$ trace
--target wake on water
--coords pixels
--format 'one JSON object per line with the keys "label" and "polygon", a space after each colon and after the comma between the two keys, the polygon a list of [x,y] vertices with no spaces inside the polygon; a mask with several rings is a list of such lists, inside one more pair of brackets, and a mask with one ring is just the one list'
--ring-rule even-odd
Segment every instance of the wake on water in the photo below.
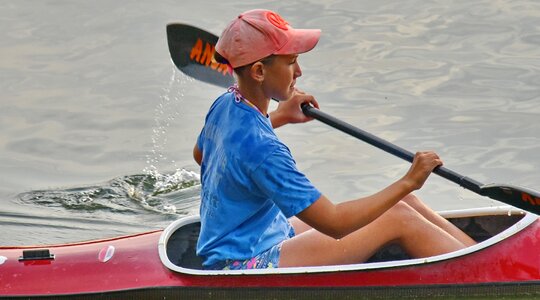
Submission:
{"label": "wake on water", "polygon": [[89,213],[100,211],[125,214],[136,214],[143,210],[168,214],[191,214],[198,208],[200,185],[199,174],[182,169],[170,174],[144,174],[119,177],[102,184],[64,189],[40,190],[32,191],[19,194],[17,198],[25,204],[72,210]]}
{"label": "wake on water", "polygon": [[[146,165],[141,174],[119,176],[106,182],[87,186],[31,191],[19,194],[14,198],[24,206],[37,208],[32,221],[35,225],[48,224],[55,228],[66,227],[88,231],[97,226],[87,224],[103,223],[103,228],[115,228],[111,234],[130,232],[133,225],[145,228],[154,228],[163,226],[182,215],[197,214],[200,202],[200,176],[195,172],[186,170],[178,166],[175,160],[169,158],[165,155],[168,145],[168,135],[175,120],[181,116],[184,90],[190,79],[173,68],[172,76],[154,112],[155,124],[151,134],[152,148],[146,158]],[[169,170],[175,171],[162,171],[159,166],[164,166]],[[23,216],[14,215],[17,220]],[[92,233],[88,238],[95,238]]]}

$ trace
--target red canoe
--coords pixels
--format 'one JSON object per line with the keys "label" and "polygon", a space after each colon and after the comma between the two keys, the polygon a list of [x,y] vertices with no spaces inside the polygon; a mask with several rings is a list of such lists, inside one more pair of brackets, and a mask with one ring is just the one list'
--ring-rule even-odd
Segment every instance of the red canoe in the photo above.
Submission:
{"label": "red canoe", "polygon": [[349,265],[240,271],[206,271],[200,269],[200,262],[194,252],[199,228],[198,217],[194,216],[179,219],[163,230],[109,239],[70,244],[35,247],[0,247],[0,297],[32,299],[40,298],[85,299],[93,298],[112,299],[199,299],[204,298],[221,299],[242,298],[332,298],[341,297],[368,298],[385,297],[488,296],[514,295],[540,296],[540,220],[537,215],[523,212],[510,207],[493,207],[489,208],[442,212],[444,216],[473,236],[479,243],[474,246],[451,253],[420,259],[410,259],[398,247],[388,247],[380,251],[366,263]]}

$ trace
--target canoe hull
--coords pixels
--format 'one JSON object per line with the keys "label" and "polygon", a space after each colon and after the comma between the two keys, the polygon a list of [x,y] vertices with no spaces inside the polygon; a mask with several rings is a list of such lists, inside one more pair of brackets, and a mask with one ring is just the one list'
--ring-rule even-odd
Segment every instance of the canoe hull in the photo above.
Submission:
{"label": "canoe hull", "polygon": [[396,299],[400,298],[413,299],[434,299],[438,298],[449,299],[463,298],[468,299],[476,297],[482,297],[479,299],[496,299],[510,297],[510,299],[537,299],[540,294],[540,284],[536,283],[506,284],[462,285],[449,285],[390,287],[368,287],[328,288],[324,287],[316,288],[309,287],[299,288],[269,288],[265,287],[257,288],[203,288],[181,287],[155,287],[103,292],[53,295],[17,296],[0,296],[0,299],[72,299],[76,300],[95,299],[119,300],[132,299],[158,300],[169,299],[214,299],[218,300],[229,299],[325,299],[333,300],[340,299]]}
{"label": "canoe hull", "polygon": [[276,269],[272,271],[229,273],[216,273],[180,268],[172,268],[163,262],[162,244],[164,232],[157,231],[111,239],[81,243],[50,246],[46,247],[54,255],[55,259],[18,261],[23,251],[38,247],[0,247],[0,298],[20,296],[29,299],[50,296],[73,299],[97,298],[106,299],[130,299],[199,298],[221,299],[235,297],[263,298],[306,297],[316,294],[318,298],[391,296],[420,296],[527,295],[540,295],[540,220],[536,217],[516,233],[492,245],[451,258],[443,258],[422,263],[386,265],[382,263],[363,264],[322,268]]}

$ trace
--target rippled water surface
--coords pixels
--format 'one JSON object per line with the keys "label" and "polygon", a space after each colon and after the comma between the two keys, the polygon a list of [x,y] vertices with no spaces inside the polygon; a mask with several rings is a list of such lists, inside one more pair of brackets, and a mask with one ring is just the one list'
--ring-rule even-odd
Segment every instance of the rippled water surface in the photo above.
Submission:
{"label": "rippled water surface", "polygon": [[[317,48],[299,58],[304,73],[297,86],[315,95],[324,111],[412,151],[427,149],[437,150],[449,168],[483,182],[511,183],[540,190],[540,3],[536,1],[164,1],[51,1],[8,0],[0,2],[0,213],[0,245],[67,242],[111,236],[160,228],[182,215],[198,213],[199,171],[190,153],[210,103],[223,90],[185,77],[173,68],[168,52],[165,30],[166,23],[183,22],[217,33],[239,12],[258,7],[277,10],[295,27],[321,28],[324,34]],[[300,167],[317,186],[336,203],[376,191],[405,174],[409,164],[315,121],[307,124],[287,126],[276,131],[290,147]],[[447,209],[498,205],[433,175],[419,194],[435,209]]]}

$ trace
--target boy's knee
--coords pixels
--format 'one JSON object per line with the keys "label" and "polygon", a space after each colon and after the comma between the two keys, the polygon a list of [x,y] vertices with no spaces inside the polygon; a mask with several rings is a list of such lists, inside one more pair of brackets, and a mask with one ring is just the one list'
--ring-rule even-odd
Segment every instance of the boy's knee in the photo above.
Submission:
{"label": "boy's knee", "polygon": [[401,201],[397,203],[387,212],[391,213],[393,218],[398,219],[410,219],[414,217],[417,214],[415,209],[413,208],[407,203],[403,201]]}
{"label": "boy's knee", "polygon": [[423,218],[413,207],[404,201],[400,201],[400,202],[393,206],[388,212],[390,213],[390,217],[393,223],[401,228],[401,229],[406,230],[418,227],[419,223],[421,223]]}
{"label": "boy's knee", "polygon": [[415,194],[410,193],[401,200],[402,201],[408,204],[413,206],[413,208],[415,204],[420,202],[420,199],[414,195]]}

